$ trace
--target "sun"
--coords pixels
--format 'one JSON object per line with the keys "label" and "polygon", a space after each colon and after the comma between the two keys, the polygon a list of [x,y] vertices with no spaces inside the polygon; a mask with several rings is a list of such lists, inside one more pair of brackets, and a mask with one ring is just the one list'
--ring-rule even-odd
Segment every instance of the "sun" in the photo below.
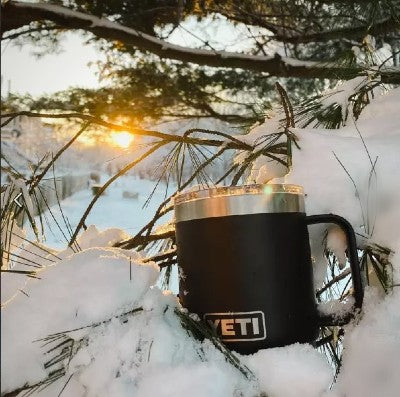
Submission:
{"label": "sun", "polygon": [[126,131],[122,131],[120,132],[116,132],[112,133],[111,138],[113,144],[122,148],[127,148],[130,146],[134,139],[134,135]]}

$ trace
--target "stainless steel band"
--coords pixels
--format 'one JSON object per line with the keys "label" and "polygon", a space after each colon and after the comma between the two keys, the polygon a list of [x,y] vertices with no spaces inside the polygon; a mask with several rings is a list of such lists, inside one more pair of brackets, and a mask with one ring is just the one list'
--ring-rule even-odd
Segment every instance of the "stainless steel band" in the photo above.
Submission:
{"label": "stainless steel band", "polygon": [[269,213],[301,212],[305,212],[303,191],[300,186],[292,185],[247,185],[235,187],[225,187],[215,188],[185,193],[177,196],[174,201],[175,213],[175,220],[177,222],[214,217],[222,217],[226,216]]}

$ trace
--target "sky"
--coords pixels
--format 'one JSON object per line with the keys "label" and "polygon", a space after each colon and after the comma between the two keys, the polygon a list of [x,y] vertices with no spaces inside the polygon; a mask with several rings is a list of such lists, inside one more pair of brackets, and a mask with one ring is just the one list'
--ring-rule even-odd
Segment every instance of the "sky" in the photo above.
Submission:
{"label": "sky", "polygon": [[39,59],[32,55],[33,46],[27,45],[20,48],[10,43],[2,43],[1,49],[2,59],[1,65],[2,85],[1,93],[4,95],[8,92],[9,80],[11,85],[11,92],[15,93],[36,95],[53,92],[60,90],[66,89],[71,86],[92,87],[96,87],[98,83],[95,66],[89,67],[88,63],[101,59],[101,55],[93,46],[84,44],[84,40],[79,33],[67,33],[62,45],[62,52],[53,54],[46,55]]}
{"label": "sky", "polygon": [[[103,59],[104,55],[98,52],[93,45],[85,45],[85,39],[77,32],[67,32],[62,43],[62,52],[46,55],[39,59],[32,55],[33,47],[27,43],[21,48],[14,45],[13,42],[7,41],[1,43],[1,52],[2,60],[1,65],[2,85],[1,92],[3,96],[8,93],[10,83],[12,93],[24,94],[28,93],[34,96],[66,89],[72,86],[76,86],[88,88],[99,86],[95,66],[88,67],[88,63]],[[217,23],[206,19],[200,22],[193,18],[189,18],[182,23],[183,28],[176,29],[169,38],[170,42],[184,46],[198,46],[202,44],[196,37],[204,37],[211,43],[215,49],[224,49],[230,51],[236,51],[245,48],[247,42],[242,38],[243,32],[241,26],[233,26],[222,17]]]}

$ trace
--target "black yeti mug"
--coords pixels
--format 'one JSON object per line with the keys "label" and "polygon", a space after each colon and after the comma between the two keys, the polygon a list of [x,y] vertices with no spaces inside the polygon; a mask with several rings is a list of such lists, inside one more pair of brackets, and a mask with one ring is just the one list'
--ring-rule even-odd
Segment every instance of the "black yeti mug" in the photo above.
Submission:
{"label": "black yeti mug", "polygon": [[[264,348],[283,346],[297,342],[310,344],[316,340],[320,325],[338,325],[349,321],[354,310],[361,307],[363,299],[363,288],[358,260],[355,235],[352,227],[344,218],[331,214],[309,216],[305,215],[303,190],[300,186],[284,184],[269,184],[213,188],[180,194],[174,198],[176,229],[176,238],[180,275],[179,298],[183,307],[198,315],[211,326],[229,348],[243,354],[250,354]],[[333,223],[341,227],[347,236],[349,256],[355,300],[354,306],[345,316],[323,315],[318,312],[315,296],[309,238],[307,226],[319,223]]]}

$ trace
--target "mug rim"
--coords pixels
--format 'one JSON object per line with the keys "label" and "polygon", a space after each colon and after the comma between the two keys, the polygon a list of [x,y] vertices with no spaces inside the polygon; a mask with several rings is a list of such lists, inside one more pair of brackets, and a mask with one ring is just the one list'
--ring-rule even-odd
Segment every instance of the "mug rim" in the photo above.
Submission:
{"label": "mug rim", "polygon": [[179,193],[173,197],[173,204],[176,206],[188,202],[217,197],[251,195],[266,195],[278,193],[282,194],[283,193],[299,195],[304,196],[304,190],[302,186],[293,184],[270,184],[254,184],[231,186],[224,186],[214,187]]}

